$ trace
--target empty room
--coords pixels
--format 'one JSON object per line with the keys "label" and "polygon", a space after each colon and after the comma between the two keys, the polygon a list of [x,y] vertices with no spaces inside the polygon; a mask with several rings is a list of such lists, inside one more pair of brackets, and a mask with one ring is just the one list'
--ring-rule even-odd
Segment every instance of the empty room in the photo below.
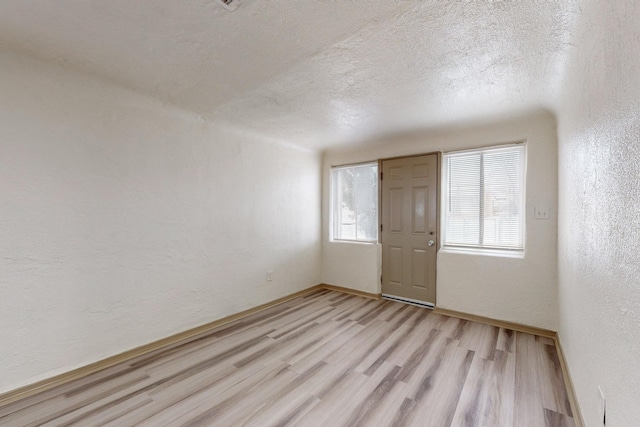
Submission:
{"label": "empty room", "polygon": [[640,423],[640,3],[633,0],[351,0],[4,0],[0,2],[0,426],[598,426],[633,427]]}

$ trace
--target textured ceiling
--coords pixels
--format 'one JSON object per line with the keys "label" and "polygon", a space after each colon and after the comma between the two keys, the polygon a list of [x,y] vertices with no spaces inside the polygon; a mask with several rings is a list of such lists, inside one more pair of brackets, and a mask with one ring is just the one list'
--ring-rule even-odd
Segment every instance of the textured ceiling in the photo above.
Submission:
{"label": "textured ceiling", "polygon": [[561,84],[572,30],[579,10],[575,1],[418,1],[362,0],[356,1],[304,0],[246,0],[231,14],[211,0],[8,0],[0,2],[0,47],[27,51],[37,56],[67,64],[176,105],[235,130],[317,149],[366,140],[380,135],[504,115],[552,104]]}

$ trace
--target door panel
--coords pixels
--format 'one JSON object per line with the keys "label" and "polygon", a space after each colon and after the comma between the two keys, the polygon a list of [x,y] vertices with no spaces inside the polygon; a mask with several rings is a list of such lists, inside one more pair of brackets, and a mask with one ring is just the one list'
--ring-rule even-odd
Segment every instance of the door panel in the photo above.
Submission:
{"label": "door panel", "polygon": [[400,166],[398,167],[390,167],[389,172],[389,179],[394,180],[403,179],[404,175],[404,167]]}
{"label": "door panel", "polygon": [[398,285],[402,286],[403,278],[403,248],[399,247],[389,247],[389,282],[393,283],[394,285]]}
{"label": "door panel", "polygon": [[414,213],[413,216],[413,225],[412,229],[414,234],[426,234],[428,226],[428,187],[413,187],[413,197],[412,204]]}
{"label": "door panel", "polygon": [[412,270],[412,276],[413,286],[419,288],[425,289],[429,287],[428,286],[426,274],[426,270],[424,267],[428,262],[428,255],[426,250],[418,249],[413,249]]}
{"label": "door panel", "polygon": [[[387,160],[382,161],[382,189],[381,210],[382,228],[381,239],[383,251],[382,270],[382,290],[383,294],[435,304],[436,278],[437,187],[438,157],[434,154],[430,155]],[[429,246],[431,239],[435,244]]]}
{"label": "door panel", "polygon": [[390,205],[390,217],[389,219],[390,229],[389,231],[393,233],[402,233],[403,213],[403,188],[391,188],[389,191],[391,207]]}
{"label": "door panel", "polygon": [[425,163],[421,163],[423,164],[417,164],[413,165],[413,177],[415,178],[424,177],[428,177],[429,173],[429,165]]}

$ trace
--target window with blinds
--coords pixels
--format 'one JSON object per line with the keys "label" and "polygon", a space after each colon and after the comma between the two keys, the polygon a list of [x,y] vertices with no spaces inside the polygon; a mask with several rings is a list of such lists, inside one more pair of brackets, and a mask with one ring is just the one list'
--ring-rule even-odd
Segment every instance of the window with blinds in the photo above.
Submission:
{"label": "window with blinds", "polygon": [[444,176],[443,195],[443,245],[451,247],[483,248],[522,251],[524,247],[524,235],[525,215],[524,206],[525,148],[524,144],[495,147],[469,151],[447,153],[443,157],[443,172]]}

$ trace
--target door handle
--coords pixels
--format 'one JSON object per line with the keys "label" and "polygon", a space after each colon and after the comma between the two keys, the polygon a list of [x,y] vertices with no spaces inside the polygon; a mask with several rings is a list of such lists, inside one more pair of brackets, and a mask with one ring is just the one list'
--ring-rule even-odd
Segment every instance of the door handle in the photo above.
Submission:
{"label": "door handle", "polygon": [[429,240],[428,242],[428,246],[431,247],[435,245],[435,244],[434,240]]}

